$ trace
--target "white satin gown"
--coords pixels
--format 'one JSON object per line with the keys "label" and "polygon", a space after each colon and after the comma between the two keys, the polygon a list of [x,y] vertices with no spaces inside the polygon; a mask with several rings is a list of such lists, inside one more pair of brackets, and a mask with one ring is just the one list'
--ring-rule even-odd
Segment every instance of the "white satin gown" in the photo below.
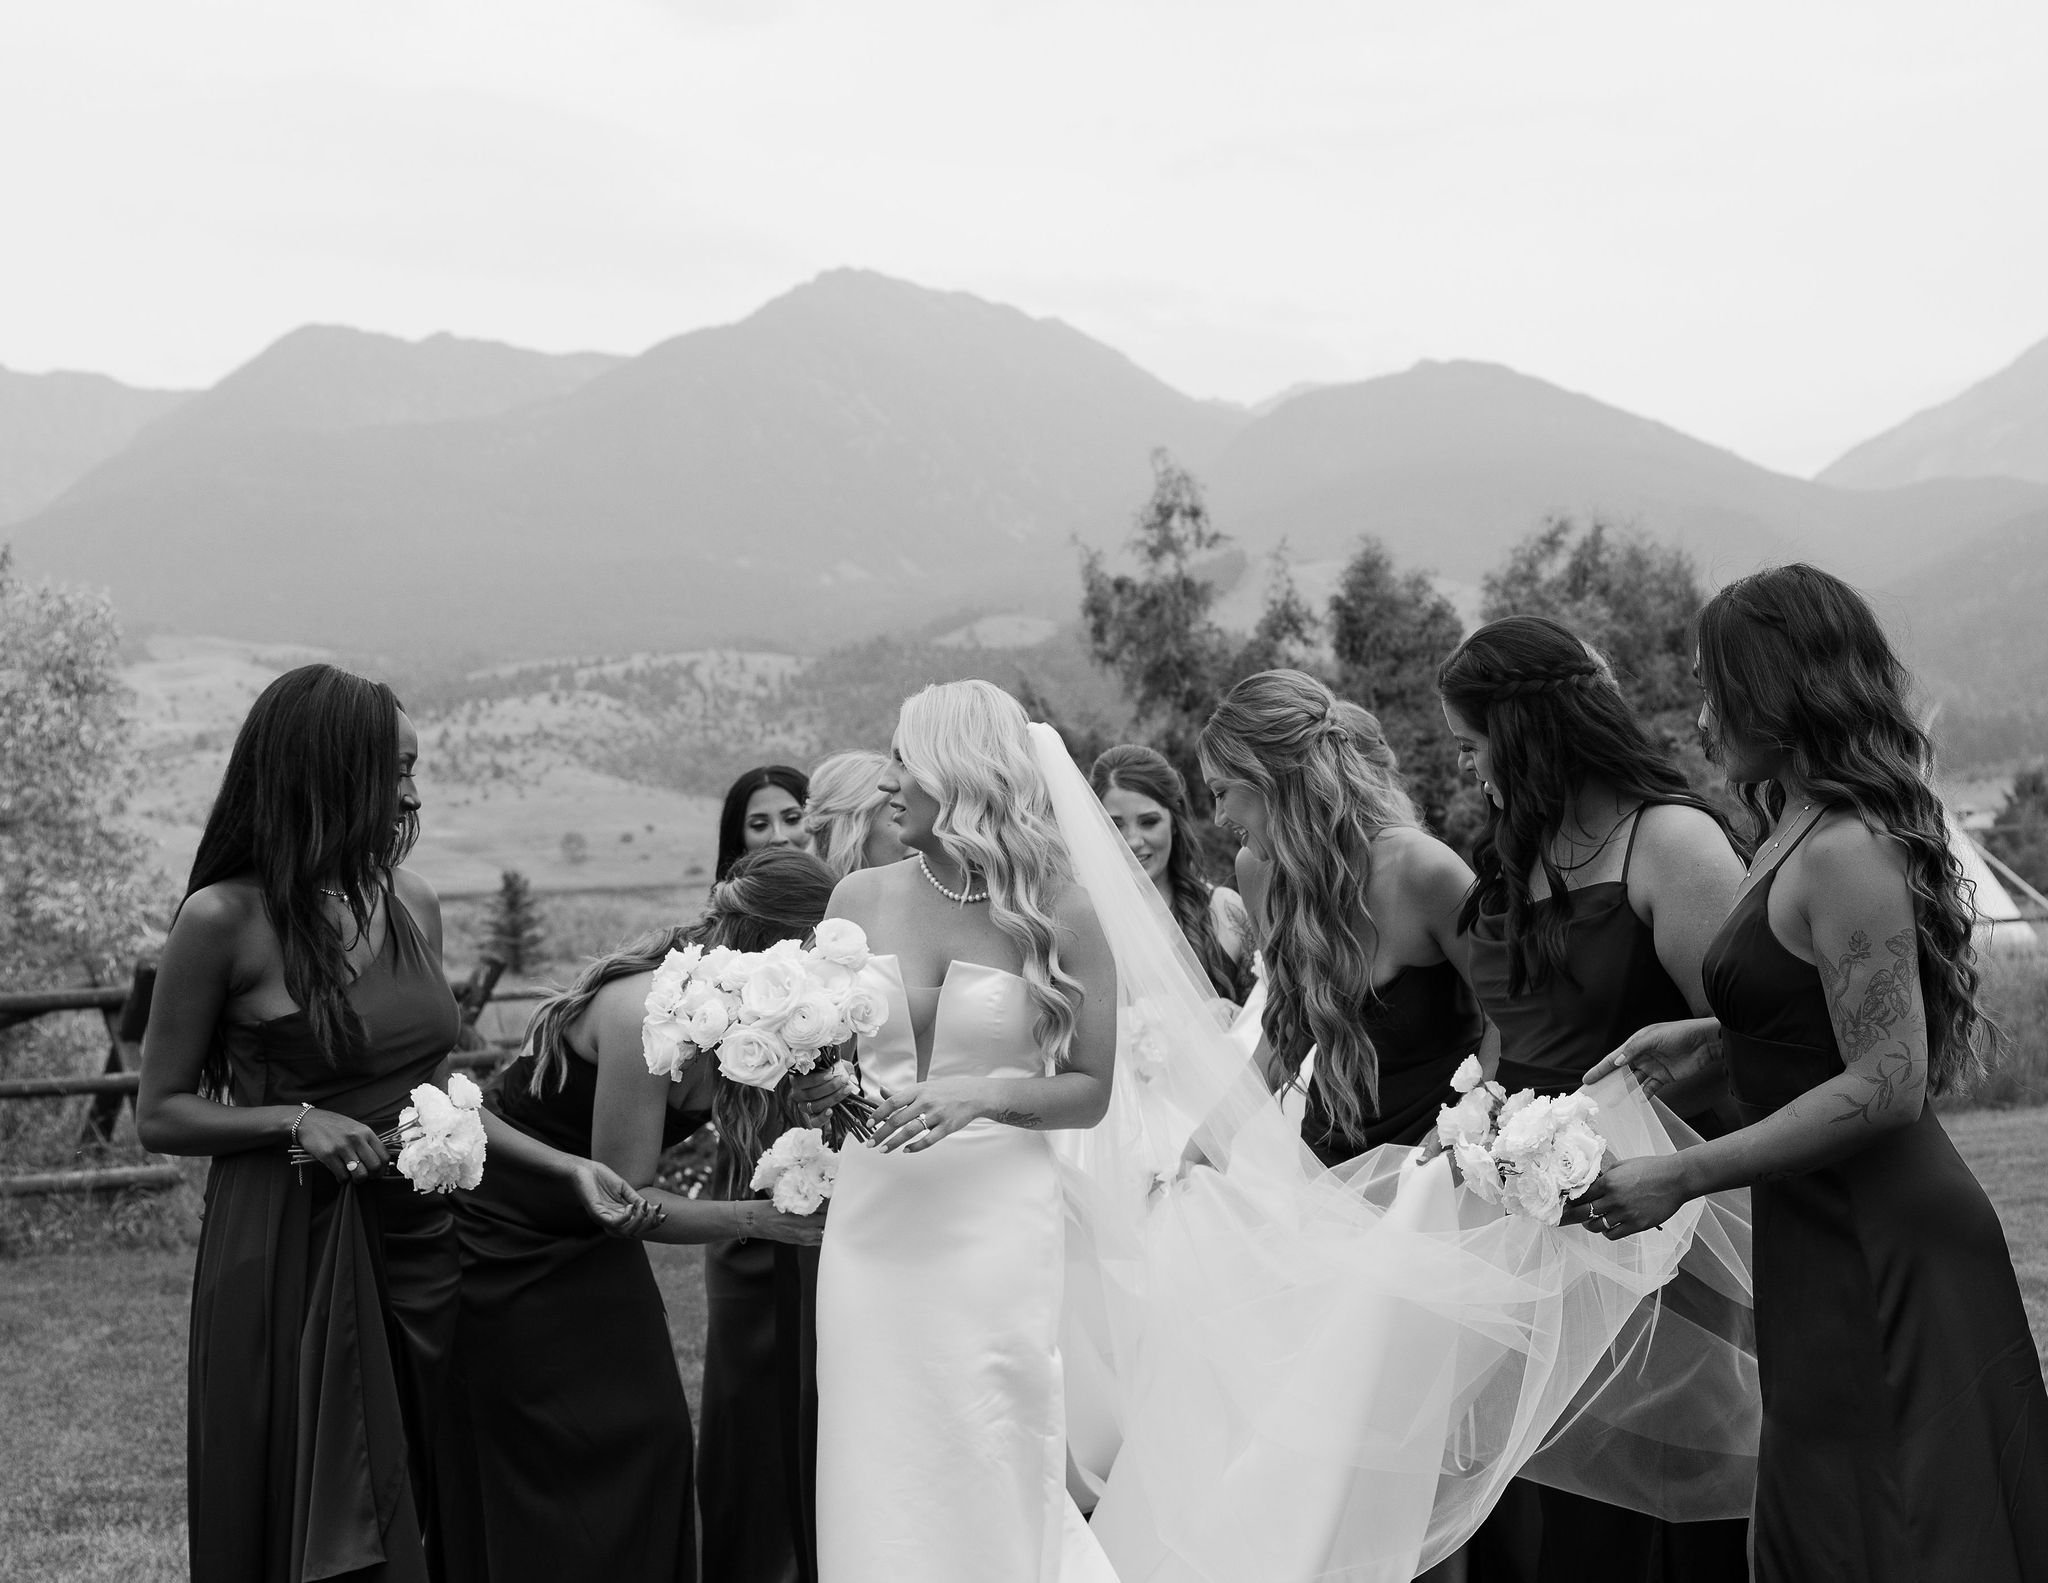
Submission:
{"label": "white satin gown", "polygon": [[[854,1143],[845,1148],[821,1254],[817,1304],[818,1536],[821,1583],[1114,1583],[1115,1575],[1068,1495],[1060,1333],[1067,1219],[1059,1175],[1046,1135],[980,1120],[924,1150],[888,1154]],[[915,1029],[930,1025],[928,1077],[1034,1078],[1044,1073],[1025,981],[1003,970],[955,960],[938,988],[906,988],[897,958],[878,954],[862,972],[890,1003],[889,1021],[859,1052],[866,1079],[892,1092],[919,1080]]]}

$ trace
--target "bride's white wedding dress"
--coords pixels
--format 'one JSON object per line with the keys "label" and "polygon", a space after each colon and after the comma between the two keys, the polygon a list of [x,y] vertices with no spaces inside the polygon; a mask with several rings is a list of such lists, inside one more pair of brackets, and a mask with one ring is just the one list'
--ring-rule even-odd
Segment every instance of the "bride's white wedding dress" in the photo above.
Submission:
{"label": "bride's white wedding dress", "polygon": [[[1063,1300],[1066,1216],[1058,1167],[1046,1135],[981,1120],[917,1153],[845,1148],[821,1256],[817,1302],[819,1415],[817,1517],[821,1583],[1115,1583],[1112,1574],[1067,1493],[1063,1374],[1058,1344]],[[888,999],[890,1015],[880,1034],[859,1044],[863,1074],[892,1092],[918,1080],[915,1029],[930,1026],[929,1077],[1035,1078],[1045,1072],[1024,980],[1001,969],[955,960],[938,988],[906,987],[896,957],[877,954],[862,973]]]}

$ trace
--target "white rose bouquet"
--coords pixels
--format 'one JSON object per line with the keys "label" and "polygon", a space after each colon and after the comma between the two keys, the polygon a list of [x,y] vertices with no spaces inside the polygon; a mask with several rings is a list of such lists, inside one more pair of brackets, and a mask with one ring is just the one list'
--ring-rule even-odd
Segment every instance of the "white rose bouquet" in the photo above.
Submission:
{"label": "white rose bouquet", "polygon": [[[422,1193],[445,1193],[479,1186],[483,1174],[487,1142],[481,1119],[481,1089],[467,1074],[451,1074],[446,1092],[428,1082],[411,1090],[412,1104],[401,1112],[398,1125],[379,1136],[386,1147],[397,1150],[396,1169]],[[301,1167],[313,1159],[305,1150],[293,1148],[288,1163]]]}
{"label": "white rose bouquet", "polygon": [[[828,917],[819,924],[808,947],[786,939],[759,953],[695,945],[670,951],[654,975],[645,1005],[642,1051],[650,1071],[678,1080],[698,1054],[715,1053],[720,1074],[728,1080],[767,1090],[777,1088],[792,1071],[807,1074],[838,1059],[838,1048],[855,1036],[873,1036],[887,1020],[887,1000],[857,978],[870,955],[864,931],[850,921]],[[834,1146],[850,1135],[868,1139],[873,1105],[857,1088],[836,1103],[828,1124]]]}
{"label": "white rose bouquet", "polygon": [[818,1128],[790,1128],[765,1151],[757,1165],[750,1184],[754,1191],[769,1190],[775,1209],[797,1216],[814,1213],[834,1192],[840,1156],[826,1142]]}
{"label": "white rose bouquet", "polygon": [[1484,1200],[1552,1227],[1560,1223],[1564,1204],[1584,1192],[1598,1176],[1607,1152],[1606,1142],[1593,1125],[1599,1107],[1583,1092],[1546,1098],[1526,1089],[1509,1096],[1499,1083],[1484,1082],[1477,1058],[1467,1057],[1452,1079],[1460,1100],[1440,1108],[1437,1135],[1454,1160],[1465,1183]]}

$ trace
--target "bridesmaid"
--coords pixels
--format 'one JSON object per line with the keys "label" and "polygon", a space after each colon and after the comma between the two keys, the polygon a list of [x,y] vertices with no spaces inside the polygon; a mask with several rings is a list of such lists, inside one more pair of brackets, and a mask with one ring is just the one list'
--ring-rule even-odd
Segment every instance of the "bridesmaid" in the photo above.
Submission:
{"label": "bridesmaid", "polygon": [[816,765],[809,776],[809,796],[804,809],[803,826],[815,853],[837,880],[856,870],[902,861],[910,855],[897,836],[894,825],[887,820],[887,796],[879,789],[889,762],[884,754],[858,749],[833,755]]}
{"label": "bridesmaid", "polygon": [[[187,1464],[191,1575],[199,1583],[337,1576],[404,1582],[445,1576],[447,1534],[465,1531],[443,1423],[459,1274],[451,1202],[385,1172],[392,1156],[378,1135],[394,1126],[413,1086],[432,1080],[458,1034],[459,1016],[441,967],[441,916],[433,888],[401,866],[418,833],[417,734],[389,688],[324,664],[283,674],[257,698],[238,735],[161,960],[136,1106],[142,1142],[155,1152],[212,1156],[192,1297]],[[522,1157],[565,1180],[564,1199],[616,1222],[630,1213],[632,1194],[611,1172],[534,1147]],[[487,1119],[492,1171],[521,1148]],[[294,1144],[313,1157],[309,1168],[287,1164]]]}
{"label": "bridesmaid", "polygon": [[1472,873],[1450,848],[1421,830],[1388,755],[1361,751],[1358,720],[1321,683],[1296,670],[1255,674],[1232,689],[1203,730],[1198,751],[1218,817],[1266,869],[1266,997],[1258,1056],[1275,1091],[1296,1082],[1312,1044],[1318,1051],[1303,1123],[1303,1139],[1326,1165],[1336,1165],[1383,1143],[1414,1144],[1431,1132],[1457,1066],[1480,1047],[1485,1026],[1463,977],[1458,915]]}
{"label": "bridesmaid", "polygon": [[1964,1579],[1979,1583],[2048,1579],[2048,1398],[1998,1216],[1926,1101],[1969,1077],[1980,1028],[1970,899],[1929,774],[1930,744],[1906,705],[1907,676],[1866,601],[1836,577],[1800,564],[1756,574],[1720,591],[1699,618],[1700,724],[1770,835],[1706,961],[1712,1015],[1640,1031],[1594,1071],[1631,1063],[1652,1088],[1724,1071],[1745,1126],[1664,1159],[1614,1164],[1577,1208],[1590,1227],[1617,1238],[1660,1223],[1689,1198],[1742,1185],[1753,1190],[1756,1324],[1764,1419],[1753,1530],[1758,1583]]}
{"label": "bridesmaid", "polygon": [[[790,1381],[800,1356],[801,1271],[794,1250],[761,1238],[712,1241],[705,1250],[707,1337],[697,1473],[704,1575],[724,1583],[785,1583],[809,1577],[802,1538],[810,1519],[788,1467],[788,1449],[795,1430]],[[808,849],[811,838],[803,825],[810,784],[801,769],[774,764],[752,768],[732,782],[722,805],[715,876],[722,883],[743,855],[767,848]],[[746,1182],[724,1168],[713,1188],[724,1197],[751,1197]]]}
{"label": "bridesmaid", "polygon": [[1160,895],[1218,995],[1238,1006],[1251,993],[1253,944],[1245,908],[1236,891],[1208,880],[1182,777],[1163,755],[1144,745],[1120,743],[1097,757],[1089,775],[1091,789]]}
{"label": "bridesmaid", "polygon": [[[496,1583],[590,1577],[618,1583],[677,1583],[697,1576],[690,1419],[659,1289],[644,1248],[599,1234],[555,1180],[495,1160],[480,1187],[460,1199],[462,1298],[458,1348],[477,1471],[487,1564],[476,1571]],[[652,975],[670,949],[692,941],[750,951],[808,933],[822,915],[833,882],[814,858],[784,846],[745,855],[714,890],[711,910],[690,930],[659,930],[594,963],[537,1011],[523,1055],[492,1083],[485,1103],[509,1126],[567,1154],[591,1154],[638,1187],[645,1201],[617,1231],[653,1241],[696,1244],[740,1236],[816,1246],[824,1216],[791,1217],[761,1199],[691,1200],[652,1187],[661,1154],[715,1117],[724,1146],[745,1166],[765,1147],[762,1095],[718,1079],[711,1060],[695,1060],[678,1083],[647,1072],[640,1029]]]}
{"label": "bridesmaid", "polygon": [[[1545,617],[1513,616],[1481,626],[1444,661],[1437,678],[1443,709],[1464,769],[1477,777],[1487,798],[1487,821],[1473,855],[1477,877],[1460,910],[1475,992],[1501,1039],[1497,1079],[1508,1089],[1558,1093],[1576,1089],[1588,1069],[1640,1027],[1705,1011],[1702,965],[1708,944],[1732,906],[1743,865],[1726,819],[1695,796],[1625,702],[1605,664],[1572,631]],[[1746,1571],[1739,1523],[1691,1524],[1672,1530],[1648,1516],[1517,1479],[1474,1542],[1474,1577],[1643,1581],[1661,1565],[1664,1578],[1740,1579]],[[1721,1131],[1708,1094],[1671,1091],[1666,1100],[1700,1131]]]}

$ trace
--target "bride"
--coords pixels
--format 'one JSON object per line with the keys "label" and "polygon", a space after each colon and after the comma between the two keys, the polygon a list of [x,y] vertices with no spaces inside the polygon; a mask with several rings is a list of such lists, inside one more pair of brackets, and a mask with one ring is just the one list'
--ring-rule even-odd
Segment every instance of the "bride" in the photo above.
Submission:
{"label": "bride", "polygon": [[1110,1104],[1117,1031],[1116,969],[1086,894],[1074,882],[1018,703],[986,681],[929,687],[904,703],[883,790],[910,860],[850,874],[835,890],[829,914],[861,925],[875,954],[862,974],[890,1007],[885,1027],[858,1050],[863,1071],[883,1092],[872,1146],[844,1149],[818,1286],[818,1533],[821,1583],[1068,1582],[1113,1578],[1066,1491],[1067,1435],[1060,1350],[1066,1209],[1050,1131],[1094,1127]]}

